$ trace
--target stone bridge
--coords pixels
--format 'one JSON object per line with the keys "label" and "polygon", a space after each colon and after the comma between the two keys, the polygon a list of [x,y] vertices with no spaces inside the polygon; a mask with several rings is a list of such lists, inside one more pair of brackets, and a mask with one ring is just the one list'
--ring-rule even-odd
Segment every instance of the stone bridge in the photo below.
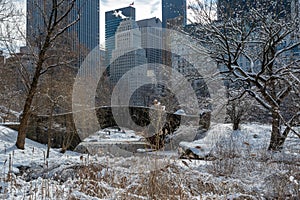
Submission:
{"label": "stone bridge", "polygon": [[[181,125],[189,125],[198,126],[202,129],[208,129],[210,125],[210,112],[203,112],[198,115],[183,115],[171,113],[164,111],[146,107],[122,106],[116,106],[114,107],[99,107],[94,109],[96,113],[100,127],[103,129],[110,127],[116,127],[116,126],[133,130],[137,132],[143,132],[150,136],[145,138],[152,144],[161,147],[164,139],[167,134],[171,134]],[[51,131],[52,137],[52,147],[59,148],[65,148],[73,150],[82,140],[82,135],[86,135],[86,133],[82,133],[82,130],[77,130],[74,123],[73,117],[73,113],[66,113],[55,115],[52,118],[53,123]],[[30,120],[27,132],[27,137],[38,142],[46,144],[48,139],[49,128],[50,120],[50,116],[40,115],[38,116],[34,115]],[[157,128],[150,123],[154,116],[161,116],[163,123]],[[83,131],[93,134],[88,130],[89,124],[89,119],[82,118],[82,123],[86,123],[87,128]],[[118,115],[118,122],[117,124],[112,111]],[[129,110],[130,117],[124,117]],[[82,117],[84,115],[84,111],[82,111]]]}

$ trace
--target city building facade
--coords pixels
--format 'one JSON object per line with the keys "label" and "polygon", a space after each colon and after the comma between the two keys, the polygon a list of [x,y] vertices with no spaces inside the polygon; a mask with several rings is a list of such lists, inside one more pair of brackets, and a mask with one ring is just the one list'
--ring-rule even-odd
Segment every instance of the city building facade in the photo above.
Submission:
{"label": "city building facade", "polygon": [[128,18],[134,20],[135,20],[135,8],[130,6],[128,7],[120,8],[105,12],[105,40],[106,60],[106,65],[108,66],[112,56],[112,52],[115,48],[115,35],[120,24],[123,20],[123,19]]}
{"label": "city building facade", "polygon": [[162,23],[160,19],[155,17],[152,18],[146,19],[145,19],[137,21],[138,26],[141,31],[141,47],[145,49],[146,53],[147,61],[149,63],[162,63],[162,57],[161,53],[162,45]]}
{"label": "city building facade", "polygon": [[187,23],[187,9],[186,0],[162,0],[162,26],[163,28],[167,28],[167,22],[170,18],[171,19],[181,16],[183,17],[182,24],[182,26],[185,26]]}
{"label": "city building facade", "polygon": [[147,75],[147,68],[132,69],[134,68],[146,64],[147,62],[145,50],[141,46],[141,33],[135,20],[129,18],[123,19],[117,29],[115,36],[115,48],[112,52],[112,56],[110,62],[111,63],[109,68],[110,72],[110,80],[112,87],[115,87],[118,82],[122,80],[121,91],[117,91],[119,100],[116,102],[119,106],[126,102],[122,101],[130,97],[129,101],[131,105],[140,106],[145,106],[145,101],[143,95],[144,90],[140,89],[140,86],[146,81]]}
{"label": "city building facade", "polygon": [[144,90],[149,92],[145,96],[148,100],[148,105],[152,103],[153,99],[157,99],[162,92],[163,86],[158,83],[162,81],[162,66],[163,62],[162,55],[163,44],[162,37],[163,32],[162,29],[162,23],[159,18],[153,17],[154,18],[145,19],[137,21],[137,23],[141,32],[141,48],[145,49],[147,61],[147,75],[152,81],[151,85],[144,86]]}
{"label": "city building facade", "polygon": [[[69,37],[71,34],[73,43],[73,48],[78,48],[78,45],[75,45],[75,41],[77,43],[85,49],[85,51],[90,51],[99,45],[100,22],[100,18],[99,13],[100,4],[99,0],[86,0],[82,1],[76,1],[76,5],[71,13],[66,20],[70,22],[76,19],[79,11],[80,13],[80,17],[79,21],[68,30]],[[26,30],[27,46],[36,46],[39,41],[39,37],[43,36],[45,33],[46,24],[44,24],[44,15],[48,15],[47,11],[50,11],[52,6],[51,1],[41,0],[27,0],[27,17]]]}
{"label": "city building facade", "polygon": [[266,0],[218,0],[217,5],[217,12],[218,20],[222,20],[230,18],[244,17],[245,16],[249,13],[252,8],[257,9],[261,14],[265,15],[270,14],[274,14],[274,16],[288,19],[292,17],[298,16],[299,12],[298,7],[299,1],[297,0],[272,0],[274,1]]}

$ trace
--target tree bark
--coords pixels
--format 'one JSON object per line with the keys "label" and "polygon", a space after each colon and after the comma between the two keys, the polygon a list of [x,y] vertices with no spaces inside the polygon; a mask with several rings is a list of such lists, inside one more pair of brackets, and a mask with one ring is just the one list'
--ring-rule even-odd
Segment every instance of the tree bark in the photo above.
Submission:
{"label": "tree bark", "polygon": [[37,88],[39,76],[40,73],[36,69],[36,72],[32,82],[31,85],[29,92],[26,99],[25,103],[21,120],[18,132],[18,136],[17,138],[16,145],[18,149],[24,149],[25,147],[25,141],[28,123],[31,113],[31,107],[35,93]]}
{"label": "tree bark", "polygon": [[270,143],[268,149],[269,150],[273,151],[277,151],[281,149],[285,139],[281,136],[280,125],[280,116],[278,112],[276,111],[278,110],[277,108],[273,108],[272,111],[272,125],[271,136]]}
{"label": "tree bark", "polygon": [[25,149],[25,142],[27,129],[28,123],[31,113],[31,107],[38,85],[39,78],[41,74],[41,72],[43,65],[45,53],[49,46],[49,42],[50,38],[48,37],[45,43],[44,47],[40,53],[34,76],[31,83],[29,92],[26,98],[26,99],[21,120],[18,132],[18,135],[16,143],[16,147],[19,149]]}
{"label": "tree bark", "polygon": [[240,120],[236,118],[235,119],[233,122],[233,130],[239,130],[239,128]]}
{"label": "tree bark", "polygon": [[51,139],[52,141],[52,135],[53,129],[52,131],[53,117],[54,105],[55,104],[51,103],[51,107],[49,119],[48,135],[47,149],[46,158],[49,158],[50,153],[50,149],[52,144]]}

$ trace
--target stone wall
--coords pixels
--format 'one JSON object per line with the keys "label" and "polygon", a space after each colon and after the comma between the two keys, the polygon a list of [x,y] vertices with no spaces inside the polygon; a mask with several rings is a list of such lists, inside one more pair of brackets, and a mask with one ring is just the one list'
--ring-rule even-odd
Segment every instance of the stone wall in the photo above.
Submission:
{"label": "stone wall", "polygon": [[64,148],[72,150],[81,142],[80,137],[79,137],[75,128],[73,120],[72,113],[68,114],[60,115],[54,115],[52,119],[52,129],[50,129],[50,116],[32,116],[27,131],[27,138],[28,138],[43,144],[47,144],[48,140],[48,134],[50,133],[52,138],[51,147],[56,148]]}
{"label": "stone wall", "polygon": [[[119,119],[118,124],[117,124],[113,115],[111,107],[101,107],[96,110],[99,124],[102,129],[119,125],[119,126],[133,130],[138,132],[143,131],[146,135],[150,135],[147,140],[153,145],[160,146],[161,141],[163,141],[166,135],[172,133],[181,125],[188,125],[199,126],[199,128],[207,130],[210,125],[210,112],[205,112],[201,115],[197,116],[185,115],[179,115],[165,112],[143,107],[117,107],[114,110]],[[50,131],[50,116],[33,116],[30,120],[27,133],[27,137],[40,143],[47,144],[49,131],[52,133],[52,147],[57,148],[61,148],[67,145],[69,149],[73,150],[81,141],[78,133],[75,127],[72,113],[57,115],[53,115],[53,125]],[[150,116],[161,116],[164,121],[158,129],[151,124],[150,123]],[[89,132],[88,127],[84,130]],[[92,132],[84,135],[94,134]],[[129,109],[130,116],[127,115]],[[87,121],[89,119],[82,119]],[[136,123],[139,126],[135,126]]]}

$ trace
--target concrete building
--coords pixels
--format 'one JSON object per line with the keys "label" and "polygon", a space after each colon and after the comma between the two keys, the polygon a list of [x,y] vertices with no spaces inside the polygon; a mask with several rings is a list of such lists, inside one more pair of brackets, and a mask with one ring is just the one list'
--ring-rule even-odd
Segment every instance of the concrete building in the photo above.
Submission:
{"label": "concrete building", "polygon": [[149,63],[162,63],[162,57],[161,53],[162,45],[162,23],[160,19],[155,17],[152,18],[146,19],[145,19],[137,21],[138,26],[141,31],[141,47],[145,49],[146,53],[147,61]]}
{"label": "concrete building", "polygon": [[145,19],[137,21],[137,23],[141,32],[141,47],[145,50],[146,54],[148,71],[147,72],[147,76],[152,80],[152,84],[144,87],[144,90],[149,92],[145,95],[148,100],[148,104],[151,104],[153,100],[157,98],[162,93],[163,87],[159,84],[154,84],[156,79],[156,82],[160,82],[162,79],[161,64],[163,64],[162,57],[162,53],[163,43],[162,36],[163,32],[162,27],[162,23],[159,18],[153,17],[154,18]]}
{"label": "concrete building", "polygon": [[123,20],[123,19],[128,18],[134,20],[135,20],[135,8],[130,6],[128,7],[120,8],[105,12],[105,41],[106,59],[106,63],[108,66],[112,56],[112,52],[115,48],[115,35],[120,24]]}
{"label": "concrete building", "polygon": [[[121,99],[126,99],[131,96],[128,94],[132,94],[130,101],[130,105],[141,106],[145,105],[145,101],[143,98],[143,90],[139,89],[139,85],[143,85],[147,76],[147,69],[145,68],[137,70],[132,70],[132,69],[136,67],[147,63],[145,50],[141,46],[141,33],[135,20],[129,18],[123,20],[118,27],[115,36],[115,48],[112,52],[112,57],[110,61],[110,80],[113,88],[122,78],[122,90],[118,92],[118,97],[121,100],[117,102],[119,105],[123,103]],[[132,71],[125,76],[124,75],[131,70]]]}

